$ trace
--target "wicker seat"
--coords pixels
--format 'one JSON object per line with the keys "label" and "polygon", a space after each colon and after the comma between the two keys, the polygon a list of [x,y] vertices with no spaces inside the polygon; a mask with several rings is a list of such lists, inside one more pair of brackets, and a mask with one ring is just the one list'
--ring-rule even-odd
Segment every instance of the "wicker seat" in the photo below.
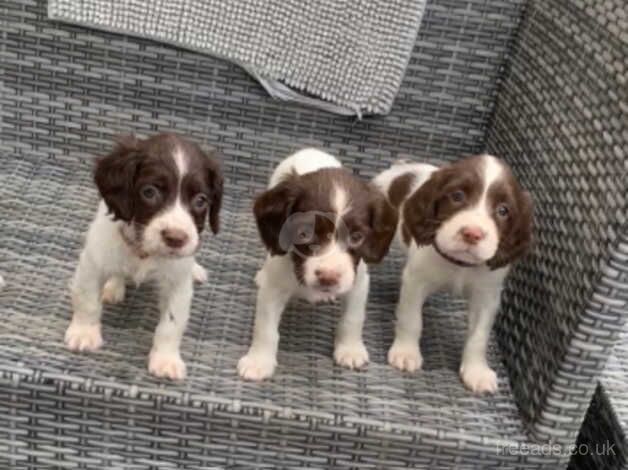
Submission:
{"label": "wicker seat", "polygon": [[[401,90],[390,115],[356,120],[273,100],[240,68],[220,60],[146,40],[48,22],[45,3],[32,0],[0,1],[0,270],[8,284],[0,293],[0,468],[80,468],[350,468],[443,467],[558,468],[567,466],[568,452],[527,453],[524,445],[550,442],[567,447],[574,443],[598,380],[627,315],[628,284],[627,169],[628,56],[622,2],[531,0],[430,0]],[[251,214],[252,199],[281,157],[305,145],[326,148],[362,177],[369,178],[399,157],[439,163],[486,150],[506,158],[536,201],[536,250],[511,273],[489,354],[500,380],[496,396],[475,397],[463,388],[457,373],[465,330],[464,302],[452,296],[434,296],[426,307],[423,345],[424,371],[403,375],[386,364],[403,257],[396,251],[374,269],[364,338],[372,358],[367,371],[351,372],[334,366],[331,356],[337,306],[315,307],[295,301],[284,316],[277,374],[264,384],[244,383],[234,368],[249,344],[254,311],[254,275],[264,255]],[[124,304],[107,308],[103,317],[105,346],[96,354],[71,354],[61,341],[71,315],[67,285],[99,197],[91,181],[92,158],[108,150],[114,135],[131,131],[142,135],[173,129],[222,152],[227,183],[220,235],[206,236],[198,259],[210,272],[209,284],[197,288],[183,350],[190,378],[179,384],[156,380],[146,373],[146,360],[157,318],[151,285],[131,290]]]}

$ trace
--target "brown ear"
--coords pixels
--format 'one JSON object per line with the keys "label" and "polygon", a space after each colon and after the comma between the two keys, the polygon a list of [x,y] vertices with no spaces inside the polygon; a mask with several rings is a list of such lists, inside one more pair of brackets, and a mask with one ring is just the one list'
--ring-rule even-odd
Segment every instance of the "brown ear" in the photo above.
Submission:
{"label": "brown ear", "polygon": [[434,241],[435,235],[439,227],[441,222],[438,218],[437,209],[437,203],[442,194],[443,183],[445,182],[446,174],[444,170],[441,169],[434,172],[427,181],[420,186],[406,201],[403,207],[403,230],[411,235],[418,246],[429,245]]}
{"label": "brown ear", "polygon": [[531,248],[533,241],[533,202],[530,193],[526,191],[521,191],[517,199],[517,211],[512,220],[513,226],[506,235],[500,240],[500,244],[494,257],[486,263],[493,270],[503,267],[524,256]]}
{"label": "brown ear", "polygon": [[371,230],[370,235],[361,247],[360,253],[365,262],[370,263],[377,263],[381,261],[388,252],[391,243],[397,229],[398,217],[398,211],[391,205],[386,197],[377,188],[371,188],[372,197],[369,206],[369,223]]}
{"label": "brown ear", "polygon": [[220,226],[220,222],[219,215],[222,203],[224,179],[221,166],[217,158],[217,153],[214,151],[210,151],[206,153],[208,163],[207,172],[208,183],[211,191],[210,201],[209,216],[208,216],[210,228],[214,234],[218,233]]}
{"label": "brown ear", "polygon": [[117,137],[117,144],[111,153],[106,156],[96,160],[94,175],[94,181],[109,210],[114,216],[114,220],[132,221],[133,215],[133,199],[132,194],[135,177],[142,157],[138,151],[139,141],[132,135]]}
{"label": "brown ear", "polygon": [[281,230],[299,194],[298,187],[295,183],[295,176],[289,179],[281,182],[274,187],[266,191],[257,197],[255,201],[253,210],[260,235],[263,242],[272,255],[283,255],[287,253],[280,243],[280,236]]}

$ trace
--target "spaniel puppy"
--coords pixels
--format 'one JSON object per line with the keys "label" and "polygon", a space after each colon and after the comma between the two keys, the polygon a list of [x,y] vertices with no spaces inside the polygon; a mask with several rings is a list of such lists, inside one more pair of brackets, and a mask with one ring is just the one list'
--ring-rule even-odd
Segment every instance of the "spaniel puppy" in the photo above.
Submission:
{"label": "spaniel puppy", "polygon": [[159,289],[160,320],[156,330],[149,360],[149,371],[156,376],[177,380],[185,378],[186,368],[178,349],[188,320],[193,292],[193,278],[202,282],[207,274],[194,260],[194,255],[199,246],[201,234],[207,219],[213,233],[218,233],[223,181],[218,163],[194,144],[174,134],[160,134],[145,140],[124,137],[110,154],[98,160],[95,169],[95,182],[103,199],[87,234],[86,241],[71,285],[73,317],[65,336],[66,347],[75,351],[94,351],[102,345],[100,320],[103,302],[115,303],[124,300],[125,280],[130,279],[137,285],[145,281],[156,281]]}
{"label": "spaniel puppy", "polygon": [[427,296],[438,290],[445,289],[465,295],[469,300],[468,329],[460,370],[461,379],[468,388],[477,393],[497,391],[497,374],[487,365],[486,352],[490,332],[499,304],[502,285],[512,263],[526,253],[532,238],[533,207],[530,195],[522,189],[505,163],[493,156],[483,155],[465,159],[440,168],[424,164],[402,163],[393,166],[376,177],[374,183],[386,193],[392,205],[399,208],[400,216],[398,235],[408,254],[407,263],[403,272],[400,297],[396,312],[395,340],[388,354],[389,363],[400,370],[414,371],[422,367],[422,358],[419,345],[422,328],[422,306]]}
{"label": "spaniel puppy", "polygon": [[342,298],[344,305],[336,333],[334,357],[338,364],[351,368],[360,368],[368,362],[369,356],[362,339],[362,332],[369,286],[369,279],[366,263],[379,262],[386,254],[396,229],[397,215],[382,193],[374,187],[354,177],[335,157],[314,149],[305,149],[285,159],[276,169],[270,180],[269,188],[255,200],[254,212],[261,239],[270,253],[256,277],[258,288],[256,312],[252,343],[248,352],[238,363],[239,375],[248,380],[260,380],[270,377],[275,369],[279,336],[278,329],[281,315],[290,298],[299,297],[315,302]]}

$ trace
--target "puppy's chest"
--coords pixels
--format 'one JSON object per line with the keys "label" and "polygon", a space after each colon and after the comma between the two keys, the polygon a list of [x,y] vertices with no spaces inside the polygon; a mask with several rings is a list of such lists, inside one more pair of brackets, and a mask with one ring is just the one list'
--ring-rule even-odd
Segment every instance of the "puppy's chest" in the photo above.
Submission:
{"label": "puppy's chest", "polygon": [[157,260],[153,258],[142,259],[134,257],[125,260],[122,266],[122,273],[126,278],[132,280],[137,286],[147,281],[156,279],[163,268]]}

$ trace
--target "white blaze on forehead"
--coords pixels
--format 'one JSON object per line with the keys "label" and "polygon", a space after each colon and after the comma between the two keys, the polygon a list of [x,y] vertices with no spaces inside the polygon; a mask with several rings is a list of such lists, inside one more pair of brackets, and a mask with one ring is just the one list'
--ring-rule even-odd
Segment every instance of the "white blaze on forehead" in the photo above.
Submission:
{"label": "white blaze on forehead", "polygon": [[188,162],[184,152],[179,146],[176,146],[174,150],[173,156],[178,173],[179,179],[181,179],[188,171]]}
{"label": "white blaze on forehead", "polygon": [[350,204],[349,197],[346,190],[338,186],[334,186],[332,198],[332,207],[338,218],[345,214],[350,208]]}
{"label": "white blaze on forehead", "polygon": [[484,155],[482,159],[483,167],[483,173],[482,177],[484,186],[483,188],[483,192],[480,203],[483,204],[486,200],[489,189],[493,183],[502,177],[504,170],[502,163],[496,158],[490,155]]}

